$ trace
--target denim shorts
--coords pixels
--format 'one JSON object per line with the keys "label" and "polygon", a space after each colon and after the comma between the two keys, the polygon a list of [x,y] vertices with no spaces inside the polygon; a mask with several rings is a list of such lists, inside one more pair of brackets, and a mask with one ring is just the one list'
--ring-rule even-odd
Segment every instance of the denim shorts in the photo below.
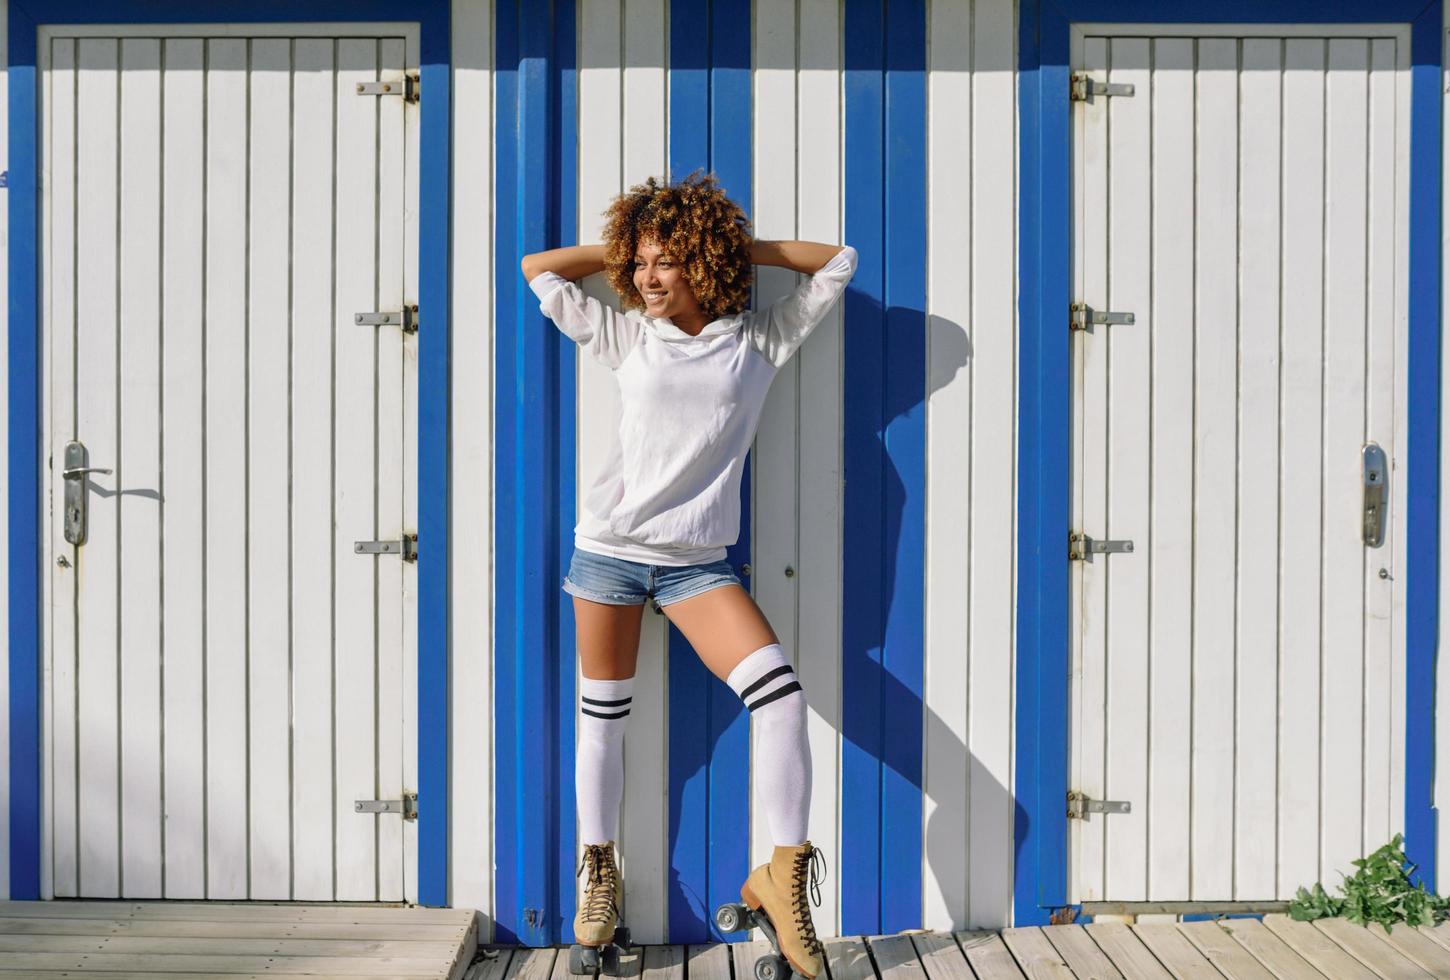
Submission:
{"label": "denim shorts", "polygon": [[561,588],[569,594],[599,603],[623,605],[641,604],[652,598],[659,607],[693,597],[714,588],[731,584],[741,584],[732,566],[724,559],[708,563],[683,566],[665,566],[648,564],[602,555],[575,548],[569,570]]}

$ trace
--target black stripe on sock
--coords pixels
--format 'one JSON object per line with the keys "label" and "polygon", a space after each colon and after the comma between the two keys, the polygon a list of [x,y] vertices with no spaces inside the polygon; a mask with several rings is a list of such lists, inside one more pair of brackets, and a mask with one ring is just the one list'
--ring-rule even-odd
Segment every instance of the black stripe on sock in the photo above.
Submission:
{"label": "black stripe on sock", "polygon": [[582,701],[587,704],[602,707],[617,707],[631,704],[632,699],[630,696],[620,700],[598,700],[587,696],[583,696]]}
{"label": "black stripe on sock", "polygon": [[786,673],[792,672],[792,668],[788,663],[775,668],[767,673],[747,687],[739,696],[743,700],[771,680]]}
{"label": "black stripe on sock", "polygon": [[752,712],[756,709],[788,695],[802,690],[801,686],[796,680],[782,686],[769,694],[762,697],[752,704],[747,705],[748,710]]}
{"label": "black stripe on sock", "polygon": [[587,708],[581,708],[583,714],[603,719],[616,719],[626,717],[630,712],[629,708],[617,713],[606,713],[594,711]]}

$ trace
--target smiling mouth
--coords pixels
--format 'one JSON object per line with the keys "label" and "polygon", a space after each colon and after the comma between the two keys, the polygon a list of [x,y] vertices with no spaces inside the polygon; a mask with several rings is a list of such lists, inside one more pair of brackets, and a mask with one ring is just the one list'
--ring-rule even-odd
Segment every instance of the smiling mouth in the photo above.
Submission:
{"label": "smiling mouth", "polygon": [[665,292],[646,292],[644,295],[647,301],[652,302],[662,301],[666,294]]}

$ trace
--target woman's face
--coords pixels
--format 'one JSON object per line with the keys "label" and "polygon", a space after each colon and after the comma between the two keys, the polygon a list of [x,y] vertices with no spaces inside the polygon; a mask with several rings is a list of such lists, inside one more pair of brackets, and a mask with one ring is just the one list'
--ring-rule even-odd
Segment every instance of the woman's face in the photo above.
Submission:
{"label": "woman's face", "polygon": [[700,306],[684,276],[682,266],[671,256],[662,252],[657,242],[643,238],[637,245],[634,261],[633,283],[645,302],[645,312],[655,318],[673,318],[682,314],[688,319],[700,313]]}

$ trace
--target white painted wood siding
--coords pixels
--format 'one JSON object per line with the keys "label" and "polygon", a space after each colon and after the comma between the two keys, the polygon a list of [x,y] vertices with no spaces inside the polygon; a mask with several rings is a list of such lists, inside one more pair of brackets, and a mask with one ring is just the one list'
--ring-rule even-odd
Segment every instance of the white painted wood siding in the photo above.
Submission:
{"label": "white painted wood siding", "polygon": [[[356,93],[358,82],[397,79],[416,62],[416,37],[295,36],[257,33],[43,37],[47,179],[44,310],[48,348],[51,520],[46,539],[53,681],[49,693],[54,895],[63,896],[398,901],[417,893],[405,889],[403,820],[353,812],[355,799],[398,798],[416,777],[404,734],[412,725],[416,567],[392,556],[355,555],[354,540],[393,539],[416,526],[413,460],[416,337],[354,322],[355,314],[416,303],[416,248],[404,244],[416,231],[416,107]],[[116,471],[89,477],[90,528],[84,546],[66,543],[62,526],[64,444],[74,437],[87,444],[91,464]]]}
{"label": "white painted wood siding", "polygon": [[1403,465],[1390,474],[1390,525],[1383,548],[1362,545],[1361,446],[1372,441],[1403,462],[1407,264],[1408,56],[1405,35],[1288,36],[1227,28],[1207,36],[1150,36],[1150,27],[1103,37],[1086,28],[1074,35],[1074,63],[1099,80],[1135,84],[1134,96],[1097,99],[1074,107],[1074,296],[1094,309],[1133,312],[1137,322],[1073,334],[1073,527],[1094,538],[1133,540],[1135,551],[1073,564],[1073,787],[1093,799],[1130,800],[1132,812],[1070,821],[1071,901],[1288,899],[1299,885],[1327,884],[1403,826],[1403,656],[1395,634],[1403,613]]}

